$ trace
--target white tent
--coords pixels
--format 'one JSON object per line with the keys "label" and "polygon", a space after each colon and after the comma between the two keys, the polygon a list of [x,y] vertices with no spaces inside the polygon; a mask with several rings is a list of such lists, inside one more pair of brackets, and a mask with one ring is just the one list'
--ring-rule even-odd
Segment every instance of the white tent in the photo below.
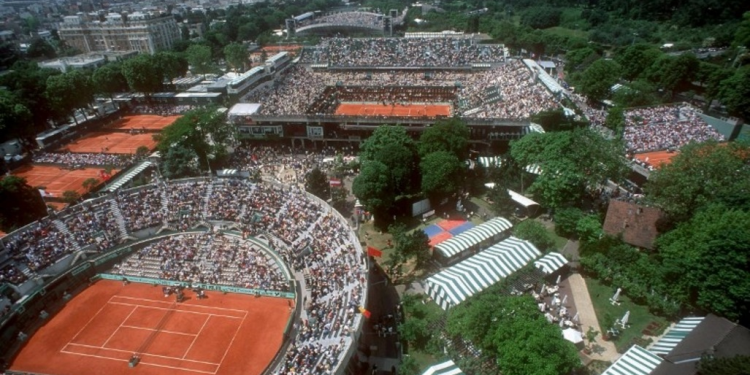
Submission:
{"label": "white tent", "polygon": [[469,249],[474,246],[499,234],[512,227],[512,223],[506,219],[501,217],[496,217],[482,224],[470,229],[436,245],[435,250],[439,252],[444,258],[449,258]]}
{"label": "white tent", "polygon": [[562,331],[562,332],[565,339],[575,344],[582,343],[583,339],[581,332],[573,328],[568,328]]}
{"label": "white tent", "polygon": [[567,259],[561,254],[556,252],[550,252],[543,257],[534,262],[535,267],[541,269],[545,274],[549,274],[553,273],[568,263]]}

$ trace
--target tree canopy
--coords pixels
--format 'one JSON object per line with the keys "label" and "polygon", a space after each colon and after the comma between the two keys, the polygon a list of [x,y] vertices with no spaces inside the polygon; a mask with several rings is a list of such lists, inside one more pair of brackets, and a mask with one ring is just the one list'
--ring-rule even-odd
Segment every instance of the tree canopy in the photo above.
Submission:
{"label": "tree canopy", "polygon": [[437,151],[429,154],[423,158],[420,165],[422,177],[421,185],[422,191],[430,197],[438,199],[448,197],[458,192],[463,187],[464,164],[454,155],[446,151]]}
{"label": "tree canopy", "polygon": [[594,186],[607,180],[619,181],[627,171],[622,145],[614,140],[607,140],[597,133],[589,129],[579,128],[571,131],[548,133],[533,133],[511,143],[511,155],[520,165],[538,165],[542,170],[529,189],[548,207],[561,207],[564,203],[578,200],[585,191],[586,186]]}
{"label": "tree canopy", "polygon": [[7,176],[0,179],[0,201],[5,202],[4,204],[0,204],[0,227],[3,231],[8,232],[23,226],[46,215],[46,207],[38,191],[34,188],[28,185],[25,179],[15,176]]}
{"label": "tree canopy", "polygon": [[715,203],[737,208],[750,209],[750,168],[748,164],[750,157],[750,146],[744,142],[734,142],[724,145],[712,142],[697,144],[690,144],[682,148],[680,153],[673,158],[670,163],[652,172],[651,176],[644,188],[648,200],[665,211],[669,215],[678,220],[687,219],[701,208]]}
{"label": "tree canopy", "polygon": [[305,178],[306,182],[305,187],[308,192],[324,200],[330,199],[330,187],[328,179],[325,173],[316,167],[309,172]]}
{"label": "tree canopy", "polygon": [[426,129],[421,135],[419,141],[419,154],[422,158],[433,152],[442,151],[447,151],[454,155],[460,160],[466,159],[469,134],[469,130],[464,121],[458,118],[453,118],[446,120],[439,120],[432,126]]}
{"label": "tree canopy", "polygon": [[592,100],[600,101],[608,98],[611,93],[612,86],[617,83],[620,76],[620,65],[614,61],[601,59],[591,64],[588,68],[581,73],[577,80],[577,90]]}

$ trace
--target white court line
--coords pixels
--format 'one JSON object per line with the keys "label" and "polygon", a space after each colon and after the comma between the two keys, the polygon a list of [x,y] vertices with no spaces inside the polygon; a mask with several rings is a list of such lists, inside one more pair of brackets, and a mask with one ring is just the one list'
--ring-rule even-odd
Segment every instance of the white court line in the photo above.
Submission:
{"label": "white court line", "polygon": [[[226,311],[232,311],[242,313],[246,313],[245,310],[215,307],[198,305],[194,305],[181,305],[183,306],[187,306],[199,308]],[[113,296],[112,299],[117,298],[128,299],[138,301],[143,301],[154,302],[169,305],[171,305],[171,302],[168,302],[157,300],[148,299],[132,297],[122,296]]]}
{"label": "white court line", "polygon": [[[193,334],[181,332],[164,330],[158,330],[160,332],[171,334],[183,335],[188,336],[197,336],[197,334]],[[158,329],[152,328],[144,328],[146,327],[129,326],[123,325],[119,328],[129,328],[141,330],[156,331]]]}
{"label": "white court line", "polygon": [[[219,366],[220,364],[212,362],[203,361],[186,359],[182,359],[178,357],[173,357],[161,355],[146,353],[141,353],[141,356],[149,356],[163,358],[167,359],[178,360],[203,364],[215,366]],[[112,348],[108,348],[96,346],[81,344],[77,344],[73,343],[68,345],[78,346],[95,349],[106,350],[131,354],[133,354],[133,350],[125,350]],[[71,354],[80,354],[82,353],[71,352]]]}
{"label": "white court line", "polygon": [[206,326],[212,315],[209,315],[206,319],[198,332],[195,336],[193,340],[188,348],[182,357],[183,360],[187,355],[193,346],[200,334]]}
{"label": "white court line", "polygon": [[87,326],[100,314],[103,309],[107,306],[114,296],[112,296],[109,301],[102,306],[97,313],[93,315],[90,319],[76,334],[68,343],[69,344],[74,341]]}
{"label": "white court line", "polygon": [[102,345],[102,348],[105,348],[107,343],[111,340],[111,339],[119,330],[122,326],[124,322],[125,323],[138,307],[137,305],[135,308],[133,308],[126,318],[119,324],[117,328]]}
{"label": "white court line", "polygon": [[[185,310],[175,310],[176,312],[193,314],[200,315],[210,315],[217,316],[234,319],[244,319],[236,316],[216,314],[189,311]],[[132,304],[125,303],[119,302],[108,302],[111,304],[129,306],[161,310],[171,310],[168,308],[158,307],[152,306]]]}
{"label": "white court line", "polygon": [[[146,365],[158,367],[167,368],[175,370],[187,371],[208,374],[215,375],[216,371],[212,372],[199,370],[190,369],[179,367],[164,365],[156,364],[143,361],[139,361],[139,365]],[[129,359],[123,359],[113,358],[104,356],[64,351],[60,351],[64,353],[97,358],[101,359],[105,359],[123,362],[129,362]]]}
{"label": "white court line", "polygon": [[229,348],[230,350],[233,345],[233,343],[240,329],[244,323],[244,322],[247,315],[247,312],[238,326],[236,331],[225,352],[215,372],[213,373],[215,374],[218,372],[222,364],[223,364],[227,354],[228,354]]}

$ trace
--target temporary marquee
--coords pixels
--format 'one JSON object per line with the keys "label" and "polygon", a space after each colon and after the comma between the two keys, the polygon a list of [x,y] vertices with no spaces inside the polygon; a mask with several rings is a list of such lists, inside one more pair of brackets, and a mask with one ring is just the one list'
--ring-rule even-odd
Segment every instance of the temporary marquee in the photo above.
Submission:
{"label": "temporary marquee", "polygon": [[556,252],[550,252],[543,257],[534,262],[535,268],[540,268],[546,274],[550,274],[556,271],[561,268],[568,263],[567,259],[561,254]]}
{"label": "temporary marquee", "polygon": [[486,250],[436,274],[426,280],[426,293],[444,309],[457,305],[473,295],[485,289],[523,267],[542,254],[532,243],[513,237],[511,237],[494,245]]}
{"label": "temporary marquee", "polygon": [[606,370],[601,375],[649,375],[664,359],[637,345],[634,345],[613,364]]}
{"label": "temporary marquee", "polygon": [[465,373],[451,360],[448,361],[438,364],[432,366],[425,371],[422,375],[461,375]]}
{"label": "temporary marquee", "polygon": [[506,219],[501,217],[496,217],[482,224],[465,231],[435,246],[435,250],[439,252],[444,258],[449,258],[469,249],[473,246],[493,237],[512,227],[512,223]]}

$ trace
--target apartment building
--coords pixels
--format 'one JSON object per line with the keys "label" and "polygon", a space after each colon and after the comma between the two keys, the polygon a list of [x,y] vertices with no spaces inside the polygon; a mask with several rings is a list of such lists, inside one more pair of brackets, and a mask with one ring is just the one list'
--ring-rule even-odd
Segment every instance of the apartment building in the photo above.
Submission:
{"label": "apartment building", "polygon": [[59,26],[58,31],[60,38],[70,46],[78,49],[83,52],[95,52],[114,51],[118,52],[131,51],[153,54],[160,50],[170,49],[175,41],[181,38],[180,30],[173,16],[169,15],[154,15],[138,12],[132,13],[111,13],[100,16],[90,16],[83,14],[64,17],[64,21]]}

